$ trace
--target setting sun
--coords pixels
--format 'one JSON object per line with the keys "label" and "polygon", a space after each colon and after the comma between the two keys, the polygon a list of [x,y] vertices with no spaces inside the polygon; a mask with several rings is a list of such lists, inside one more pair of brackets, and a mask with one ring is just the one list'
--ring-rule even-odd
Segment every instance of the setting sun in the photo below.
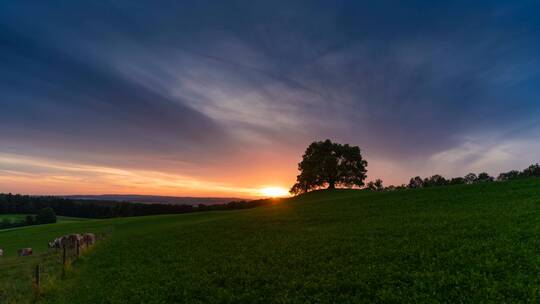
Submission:
{"label": "setting sun", "polygon": [[288,190],[282,187],[267,187],[260,189],[260,191],[261,195],[271,197],[281,197],[288,196],[289,194]]}

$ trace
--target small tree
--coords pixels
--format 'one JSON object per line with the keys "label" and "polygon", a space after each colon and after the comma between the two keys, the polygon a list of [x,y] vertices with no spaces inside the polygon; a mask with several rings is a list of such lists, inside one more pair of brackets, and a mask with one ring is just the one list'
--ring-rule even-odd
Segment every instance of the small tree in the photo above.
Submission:
{"label": "small tree", "polygon": [[505,181],[515,179],[520,177],[520,172],[516,170],[513,170],[505,173],[501,173],[497,178],[498,181]]}
{"label": "small tree", "polygon": [[424,187],[439,186],[446,185],[447,183],[447,181],[443,176],[439,175],[434,175],[429,178],[426,178],[423,183]]}
{"label": "small tree", "polygon": [[465,183],[465,179],[461,177],[454,177],[456,178],[452,178],[449,182],[450,185],[458,185],[463,184]]}
{"label": "small tree", "polygon": [[477,180],[479,182],[491,182],[495,179],[488,174],[489,173],[483,172],[478,175]]}
{"label": "small tree", "polygon": [[390,186],[384,187],[383,191],[384,189],[384,191],[388,191],[390,192],[395,191],[399,189],[397,186],[391,185]]}
{"label": "small tree", "polygon": [[297,177],[297,181],[289,191],[293,194],[301,194],[309,191],[326,187],[329,189],[334,189],[339,186],[344,187],[350,187],[355,186],[359,187],[363,186],[367,171],[367,162],[362,157],[360,148],[357,146],[351,146],[347,144],[343,144],[334,143],[327,139],[326,141],[314,142],[308,146],[302,160],[298,166],[300,173]]}
{"label": "small tree", "polygon": [[424,182],[421,177],[417,176],[418,177],[411,178],[409,183],[408,187],[413,189],[415,188],[419,188],[423,187],[424,183]]}
{"label": "small tree", "polygon": [[467,174],[464,178],[466,184],[472,184],[476,182],[477,181],[477,177],[476,174],[472,173],[468,173],[470,174]]}
{"label": "small tree", "polygon": [[377,180],[368,182],[367,186],[366,186],[368,190],[375,191],[382,191],[384,190],[383,181],[380,179],[375,179]]}
{"label": "small tree", "polygon": [[526,170],[525,168],[521,174],[523,177],[540,177],[540,166],[537,162],[537,164],[531,165]]}
{"label": "small tree", "polygon": [[36,223],[41,224],[54,223],[58,222],[57,221],[56,215],[53,209],[49,207],[41,209],[40,209],[37,214],[35,219]]}

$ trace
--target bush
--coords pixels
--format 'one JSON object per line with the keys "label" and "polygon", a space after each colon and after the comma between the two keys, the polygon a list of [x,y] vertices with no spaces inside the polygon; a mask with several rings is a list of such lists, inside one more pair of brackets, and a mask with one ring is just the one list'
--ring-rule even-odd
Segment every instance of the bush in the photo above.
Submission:
{"label": "bush", "polygon": [[57,221],[56,215],[53,209],[49,207],[38,210],[38,213],[35,218],[35,221],[39,224],[56,223]]}
{"label": "bush", "polygon": [[33,225],[36,223],[36,219],[35,216],[29,215],[27,215],[25,219],[25,223],[28,225]]}

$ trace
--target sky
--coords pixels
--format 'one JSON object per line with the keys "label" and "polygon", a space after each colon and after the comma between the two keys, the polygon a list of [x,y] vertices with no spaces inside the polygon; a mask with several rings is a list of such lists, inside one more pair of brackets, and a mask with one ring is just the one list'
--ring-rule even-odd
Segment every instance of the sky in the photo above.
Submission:
{"label": "sky", "polygon": [[359,146],[368,162],[368,180],[380,178],[388,185],[406,183],[411,176],[441,174],[449,177],[484,171],[493,175],[513,169],[521,169],[540,160],[540,32],[539,3],[535,1],[209,1],[42,1],[9,0],[0,2],[0,192],[35,194],[100,194],[107,193],[253,197],[266,187],[290,187],[295,181],[298,163],[309,142],[327,139]]}

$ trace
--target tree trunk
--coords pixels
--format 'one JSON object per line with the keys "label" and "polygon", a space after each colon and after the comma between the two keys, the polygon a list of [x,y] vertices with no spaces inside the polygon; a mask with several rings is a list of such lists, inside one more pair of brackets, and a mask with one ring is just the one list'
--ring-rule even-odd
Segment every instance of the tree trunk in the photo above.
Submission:
{"label": "tree trunk", "polygon": [[334,189],[335,189],[335,181],[329,181],[329,184],[327,189],[331,190]]}

